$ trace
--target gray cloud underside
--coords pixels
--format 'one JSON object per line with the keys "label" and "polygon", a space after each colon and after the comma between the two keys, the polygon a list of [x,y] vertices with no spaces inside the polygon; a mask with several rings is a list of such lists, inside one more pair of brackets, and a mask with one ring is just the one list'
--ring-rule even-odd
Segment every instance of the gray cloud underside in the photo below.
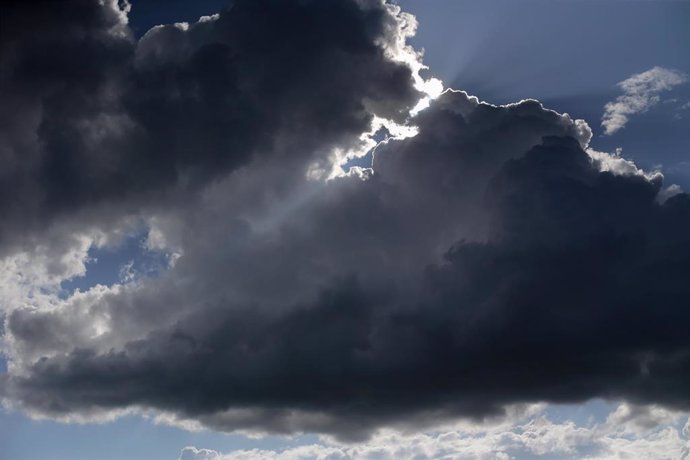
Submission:
{"label": "gray cloud underside", "polygon": [[[4,197],[10,220],[1,227],[8,242],[20,227],[36,232],[59,221],[93,225],[133,211],[147,215],[168,244],[183,255],[163,276],[131,285],[73,296],[52,309],[29,307],[10,310],[6,322],[11,370],[0,381],[3,396],[14,405],[34,414],[58,418],[133,407],[159,410],[180,422],[194,421],[217,430],[316,431],[359,440],[381,425],[423,425],[458,416],[480,417],[500,413],[505,404],[533,401],[579,401],[598,396],[687,408],[690,404],[690,309],[690,198],[683,192],[661,201],[661,177],[608,169],[584,150],[592,134],[585,124],[528,101],[496,108],[462,92],[448,91],[410,122],[420,130],[415,137],[389,140],[377,147],[369,177],[353,174],[326,181],[304,179],[308,166],[327,160],[331,147],[354,145],[376,115],[401,121],[418,96],[408,67],[384,56],[379,37],[397,33],[393,13],[378,2],[342,1],[322,2],[239,2],[215,21],[200,22],[186,30],[171,26],[151,30],[138,44],[125,34],[116,40],[126,58],[115,66],[120,94],[113,102],[137,135],[93,140],[77,128],[105,109],[67,104],[68,87],[78,88],[84,105],[98,104],[104,88],[83,87],[66,68],[37,85],[63,84],[63,91],[41,101],[42,120],[32,125],[45,140],[27,146],[33,160],[20,164],[17,144],[10,144],[8,165],[23,172],[2,181],[2,187],[21,185],[37,193],[20,197],[30,204],[28,212]],[[12,62],[21,62],[24,40],[12,46]],[[40,110],[18,98],[21,113]],[[104,41],[79,33],[89,44]],[[186,200],[164,198],[181,192]]]}
{"label": "gray cloud underside", "polygon": [[591,419],[584,423],[571,420],[553,421],[539,404],[518,410],[512,409],[510,414],[498,424],[459,423],[454,426],[431,432],[401,433],[395,430],[384,430],[366,442],[345,444],[322,438],[320,443],[272,449],[239,449],[223,454],[214,450],[189,446],[182,449],[178,460],[319,460],[323,459],[336,460],[365,459],[389,460],[412,458],[420,460],[443,459],[472,460],[504,460],[520,458],[577,459],[598,460],[621,458],[632,460],[663,459],[687,460],[690,456],[690,423],[686,417],[657,407],[621,405],[610,411],[605,420],[596,423]]}

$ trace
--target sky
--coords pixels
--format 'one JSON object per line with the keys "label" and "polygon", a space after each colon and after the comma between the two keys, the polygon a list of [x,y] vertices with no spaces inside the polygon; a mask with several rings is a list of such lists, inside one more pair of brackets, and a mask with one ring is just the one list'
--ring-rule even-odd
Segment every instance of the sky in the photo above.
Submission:
{"label": "sky", "polygon": [[690,340],[687,335],[690,264],[690,22],[690,1],[490,0],[247,0],[161,1],[69,0],[62,2],[8,1],[0,18],[0,314],[0,460],[171,460],[403,458],[529,459],[690,458]]}

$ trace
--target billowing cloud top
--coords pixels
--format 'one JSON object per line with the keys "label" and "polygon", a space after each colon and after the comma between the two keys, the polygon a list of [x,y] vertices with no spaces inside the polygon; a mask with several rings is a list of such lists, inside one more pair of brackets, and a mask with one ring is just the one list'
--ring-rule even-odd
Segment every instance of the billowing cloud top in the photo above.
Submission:
{"label": "billowing cloud top", "polygon": [[[662,189],[662,175],[642,172],[629,161],[587,148],[592,133],[586,123],[544,108],[537,100],[496,107],[460,91],[447,90],[422,110],[437,83],[420,78],[421,56],[404,43],[414,31],[414,18],[379,0],[238,0],[227,10],[193,24],[159,25],[135,41],[127,26],[126,6],[87,0],[33,5],[10,3],[0,51],[0,120],[1,255],[8,372],[0,377],[0,390],[6,404],[36,416],[70,420],[105,418],[135,410],[171,423],[222,430],[331,433],[345,440],[362,439],[381,426],[424,426],[455,417],[497,414],[508,404],[541,401],[578,401],[600,396],[686,409],[690,403],[690,337],[687,333],[690,265],[690,198],[676,189]],[[65,294],[59,284],[84,272],[89,248],[113,244],[144,227],[147,249],[167,254],[170,267],[157,275]],[[372,167],[341,170],[346,161],[374,148]],[[373,139],[383,131],[389,138],[377,145]]]}

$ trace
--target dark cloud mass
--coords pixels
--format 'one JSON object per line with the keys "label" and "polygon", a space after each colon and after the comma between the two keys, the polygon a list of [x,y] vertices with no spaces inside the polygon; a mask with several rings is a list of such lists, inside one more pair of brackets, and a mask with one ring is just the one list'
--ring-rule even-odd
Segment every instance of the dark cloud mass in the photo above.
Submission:
{"label": "dark cloud mass", "polygon": [[2,133],[0,146],[3,162],[0,210],[6,218],[0,228],[0,245],[14,234],[40,227],[64,215],[117,206],[120,212],[133,213],[172,194],[176,200],[208,181],[251,161],[254,156],[279,156],[286,169],[294,170],[308,162],[327,163],[325,156],[332,146],[345,144],[368,128],[374,115],[401,121],[419,96],[409,67],[386,57],[384,44],[396,31],[398,19],[378,1],[238,2],[217,17],[203,18],[197,23],[153,27],[138,43],[127,28],[126,5],[115,1],[71,0],[66,2],[38,1],[3,3],[0,86]]}
{"label": "dark cloud mass", "polygon": [[[113,4],[68,3],[94,14],[60,16],[60,25],[89,46],[77,46],[68,34],[50,57],[35,54],[29,42],[50,37],[53,25],[22,39],[23,30],[56,20],[17,13],[11,32],[3,36],[3,92],[13,88],[15,113],[32,123],[9,123],[2,134],[3,160],[15,174],[3,173],[2,188],[27,190],[27,196],[2,194],[9,223],[2,223],[3,239],[39,220],[43,227],[58,219],[83,224],[83,210],[92,208],[90,225],[105,225],[101,212],[143,214],[159,244],[180,257],[159,277],[74,295],[53,305],[16,307],[7,313],[6,338],[11,370],[0,379],[0,389],[8,403],[36,415],[60,418],[102,416],[111,409],[159,410],[165,420],[206,426],[217,430],[314,431],[357,440],[384,425],[420,426],[459,416],[498,414],[506,404],[539,401],[572,402],[600,396],[690,409],[690,282],[690,197],[682,192],[668,198],[660,174],[645,174],[625,160],[588,149],[591,132],[585,123],[546,109],[535,100],[495,107],[459,91],[447,91],[409,121],[407,115],[420,96],[414,85],[414,63],[393,59],[391,52],[405,37],[401,24],[412,19],[380,1],[236,1],[228,11],[195,24],[157,27],[135,42]],[[357,148],[375,116],[417,127],[417,135],[389,139],[376,147],[371,171],[354,171],[327,181],[308,177],[315,167],[329,170],[335,149]],[[81,54],[97,48],[99,60],[83,73],[69,73],[74,56],[56,59],[76,46]],[[192,203],[168,197],[193,192]],[[43,71],[19,64],[33,58]],[[13,79],[23,71],[35,79]]]}

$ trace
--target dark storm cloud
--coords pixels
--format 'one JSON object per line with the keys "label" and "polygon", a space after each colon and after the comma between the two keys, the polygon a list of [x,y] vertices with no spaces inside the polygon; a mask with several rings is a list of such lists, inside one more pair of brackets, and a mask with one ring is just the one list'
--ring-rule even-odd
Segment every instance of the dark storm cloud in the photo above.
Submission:
{"label": "dark storm cloud", "polygon": [[384,142],[374,151],[373,172],[347,175],[328,181],[306,179],[310,171],[330,168],[334,149],[356,148],[376,116],[403,123],[419,97],[410,67],[390,55],[405,39],[397,9],[376,1],[245,1],[195,24],[158,26],[136,41],[126,26],[126,14],[115,2],[10,2],[2,19],[0,136],[1,244],[8,248],[31,230],[35,244],[61,251],[37,230],[63,225],[107,227],[112,220],[139,213],[151,227],[150,239],[179,257],[167,273],[123,286],[93,289],[44,306],[34,298],[6,313],[5,336],[10,372],[0,377],[0,393],[8,403],[35,415],[60,418],[104,416],[104,411],[130,408],[160,410],[166,420],[192,421],[217,430],[316,431],[355,440],[384,425],[424,425],[457,416],[482,416],[500,412],[503,405],[532,401],[572,401],[604,397],[690,407],[690,309],[690,197],[681,193],[665,200],[660,175],[646,175],[621,159],[585,150],[592,134],[587,125],[528,101],[496,108],[460,92],[447,92],[413,119],[418,135]]}
{"label": "dark storm cloud", "polygon": [[[67,194],[80,187],[78,180],[59,184],[55,179],[62,170],[75,170],[81,166],[85,176],[113,152],[104,150],[93,127],[98,128],[99,120],[112,120],[116,130],[120,115],[110,95],[125,70],[122,65],[131,55],[133,44],[128,35],[121,11],[110,3],[102,7],[96,2],[30,2],[9,1],[3,3],[0,32],[0,96],[3,102],[0,108],[0,157],[2,164],[0,175],[0,211],[4,215],[0,227],[0,245],[43,218],[43,214],[53,215],[52,209],[42,204],[51,200],[54,193]],[[88,143],[93,145],[88,161],[79,161]],[[109,124],[103,125],[105,137],[109,138]]]}
{"label": "dark storm cloud", "polygon": [[327,153],[335,146],[347,145],[368,129],[374,115],[403,120],[420,95],[413,87],[412,71],[407,65],[391,60],[383,46],[397,30],[396,16],[378,1],[238,1],[217,17],[203,18],[199,23],[155,27],[137,42],[127,26],[126,5],[114,1],[76,0],[64,2],[39,1],[3,3],[0,61],[1,132],[0,212],[5,216],[0,227],[0,244],[61,219],[78,214],[85,220],[137,213],[142,207],[171,196],[176,200],[258,157],[275,157],[291,175],[309,162],[328,164]]}
{"label": "dark storm cloud", "polygon": [[[158,229],[185,252],[170,273],[132,288],[71,300],[56,310],[16,309],[7,320],[16,370],[1,381],[5,397],[34,414],[62,417],[130,407],[159,409],[176,420],[192,420],[217,430],[317,431],[357,440],[381,425],[423,425],[456,416],[481,416],[500,412],[502,405],[530,401],[577,401],[599,396],[689,408],[690,340],[687,333],[690,266],[690,199],[685,193],[660,201],[661,176],[645,176],[629,164],[625,168],[602,164],[623,161],[584,152],[591,135],[586,125],[527,101],[504,107],[489,106],[460,92],[447,92],[414,120],[420,130],[417,136],[380,145],[374,156],[374,174],[365,181],[353,175],[329,181],[294,184],[276,196],[261,178],[274,176],[267,162],[245,167],[243,175],[214,184],[198,208],[168,211]],[[108,326],[94,335],[92,325],[100,321]]]}

